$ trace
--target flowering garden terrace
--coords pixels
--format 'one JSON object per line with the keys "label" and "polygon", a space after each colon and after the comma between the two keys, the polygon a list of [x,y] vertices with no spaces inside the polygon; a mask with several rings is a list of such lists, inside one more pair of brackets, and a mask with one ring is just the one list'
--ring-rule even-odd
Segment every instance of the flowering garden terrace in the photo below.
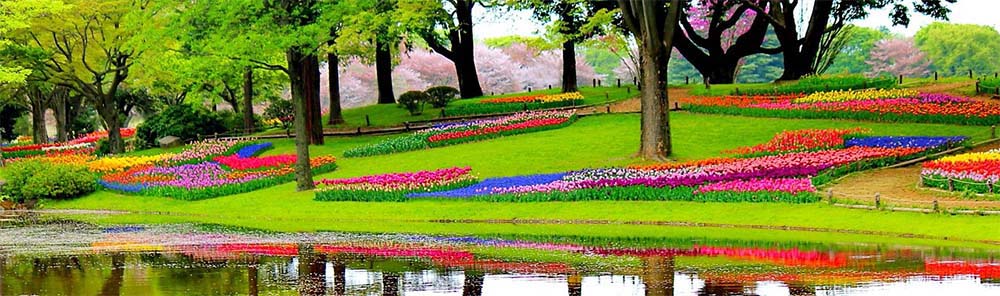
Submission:
{"label": "flowering garden terrace", "polygon": [[575,119],[575,110],[567,111],[536,111],[524,112],[506,116],[471,121],[444,123],[437,124],[432,128],[415,132],[405,136],[391,138],[381,142],[351,149],[344,152],[344,157],[361,157],[397,153],[458,144],[532,132],[561,128],[570,125]]}
{"label": "flowering garden terrace", "polygon": [[319,181],[316,199],[326,201],[400,201],[409,198],[462,198],[492,201],[566,201],[589,200],[669,200],[735,202],[784,202],[801,203],[818,201],[814,187],[851,172],[893,164],[964,144],[967,137],[916,137],[870,136],[868,130],[854,128],[837,130],[798,130],[779,133],[768,143],[728,151],[730,157],[675,163],[666,163],[618,168],[600,168],[558,173],[486,179],[469,186],[460,186],[473,181],[467,169],[456,168],[436,171],[383,175],[358,178]]}
{"label": "flowering garden terrace", "polygon": [[[96,131],[66,142],[61,142],[41,144],[17,144],[0,148],[0,153],[3,159],[8,160],[24,158],[47,156],[74,155],[92,155],[96,153],[97,149],[97,144],[99,140],[107,138],[107,131]],[[134,136],[136,130],[133,128],[123,128],[120,131],[123,138],[130,138]]]}
{"label": "flowering garden terrace", "polygon": [[985,152],[976,152],[944,157],[937,160],[924,163],[921,172],[922,185],[953,191],[966,191],[976,193],[998,193],[999,189],[994,187],[1000,178],[1000,150],[995,149]]}
{"label": "flowering garden terrace", "polygon": [[[157,160],[130,166],[126,169],[100,176],[99,184],[107,189],[124,193],[155,196],[162,196],[185,200],[195,200],[248,192],[292,181],[294,176],[295,155],[257,156],[263,151],[272,147],[270,142],[251,142],[231,140],[207,140],[194,143],[187,149],[177,154],[162,156]],[[336,168],[334,156],[320,156],[312,159],[311,163],[314,173],[318,174],[332,171]]]}
{"label": "flowering garden terrace", "polygon": [[1000,108],[988,103],[946,94],[920,93],[912,90],[898,89],[866,89],[868,90],[819,92],[807,95],[751,96],[731,96],[682,99],[687,109],[693,112],[744,116],[811,119],[847,119],[871,121],[928,123],[970,125],[992,125],[1000,122]]}
{"label": "flowering garden terrace", "polygon": [[444,115],[451,116],[459,116],[518,112],[532,110],[556,108],[582,105],[584,101],[584,96],[578,92],[546,95],[532,95],[487,99],[485,99],[473,104],[465,104],[447,108]]}

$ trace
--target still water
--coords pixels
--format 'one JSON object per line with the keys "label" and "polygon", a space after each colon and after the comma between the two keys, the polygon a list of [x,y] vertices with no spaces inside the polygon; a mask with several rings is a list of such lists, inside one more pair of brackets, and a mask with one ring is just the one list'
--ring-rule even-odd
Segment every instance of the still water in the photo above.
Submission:
{"label": "still water", "polygon": [[306,233],[302,234],[272,233],[207,225],[133,226],[103,227],[68,221],[0,225],[0,295],[483,295],[951,295],[1000,295],[1000,266],[994,250],[851,243],[830,244],[687,238],[620,238],[513,236],[473,237],[423,236],[391,234]]}

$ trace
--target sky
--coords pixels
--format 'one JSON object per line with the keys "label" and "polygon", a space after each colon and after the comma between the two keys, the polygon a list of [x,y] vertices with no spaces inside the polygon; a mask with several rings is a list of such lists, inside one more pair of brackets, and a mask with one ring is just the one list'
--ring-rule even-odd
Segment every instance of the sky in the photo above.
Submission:
{"label": "sky", "polygon": [[[479,39],[511,35],[539,35],[544,33],[544,27],[531,18],[531,13],[527,11],[488,10],[477,6],[474,12],[477,21],[474,27],[474,36]],[[954,23],[987,25],[1000,30],[1000,0],[958,0],[958,2],[948,5],[951,9],[950,22]],[[912,36],[922,27],[936,20],[918,13],[911,14],[911,22],[908,27],[892,26],[888,8],[871,12],[868,18],[853,22],[858,25],[874,28],[885,26],[892,32],[906,36]]]}

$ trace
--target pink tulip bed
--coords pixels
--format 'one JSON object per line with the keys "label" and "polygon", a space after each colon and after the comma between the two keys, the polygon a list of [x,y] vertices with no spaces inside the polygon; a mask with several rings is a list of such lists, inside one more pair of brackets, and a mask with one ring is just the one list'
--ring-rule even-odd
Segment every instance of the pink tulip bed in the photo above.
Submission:
{"label": "pink tulip bed", "polygon": [[406,195],[410,193],[441,191],[470,186],[476,183],[476,178],[471,172],[471,167],[455,167],[430,171],[423,171],[411,173],[400,173],[376,175],[342,179],[327,179],[315,182],[317,186],[315,199],[321,201],[403,201],[407,199]]}
{"label": "pink tulip bed", "polygon": [[470,121],[437,124],[433,128],[422,130],[406,136],[391,138],[381,142],[351,149],[344,152],[344,157],[363,157],[388,154],[446,146],[507,136],[561,128],[570,125],[575,119],[575,113],[572,109],[568,111],[538,111],[518,113],[513,115]]}
{"label": "pink tulip bed", "polygon": [[[471,186],[444,190],[415,190],[405,193],[406,198],[463,198],[491,201],[570,201],[593,200],[668,200],[716,202],[786,202],[797,203],[814,202],[819,199],[815,187],[852,172],[893,164],[964,144],[967,137],[907,137],[863,136],[861,129],[814,130],[783,132],[767,144],[735,150],[746,152],[737,156],[687,162],[614,168],[589,169],[560,173],[485,179]],[[356,194],[349,199],[371,201],[406,200],[397,196],[393,198],[382,198],[376,195]]]}
{"label": "pink tulip bed", "polygon": [[[130,168],[126,170],[101,176],[99,183],[105,188],[113,191],[141,195],[170,197],[185,200],[196,200],[248,192],[293,181],[295,155],[257,156],[261,152],[272,147],[270,142],[258,143],[231,140],[223,141],[210,140],[194,143],[189,148],[165,161],[154,165],[143,165]],[[314,174],[329,172],[336,168],[334,156],[320,156],[312,159],[311,163]]]}

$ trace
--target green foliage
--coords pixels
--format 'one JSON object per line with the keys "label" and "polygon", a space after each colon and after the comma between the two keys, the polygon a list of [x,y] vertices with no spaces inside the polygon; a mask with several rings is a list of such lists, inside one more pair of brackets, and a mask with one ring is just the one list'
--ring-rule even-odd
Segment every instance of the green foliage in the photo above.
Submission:
{"label": "green foliage", "polygon": [[927,56],[932,61],[932,68],[953,75],[963,75],[970,69],[977,73],[991,73],[1000,70],[1000,59],[997,58],[997,54],[1000,50],[1000,34],[992,27],[982,25],[939,23],[934,23],[921,28],[914,36],[915,43]]}
{"label": "green foliage", "polygon": [[[237,131],[243,129],[243,114],[227,110],[225,111],[216,112],[222,121],[225,130],[230,131]],[[260,117],[254,114],[253,120],[254,126],[258,128],[262,126],[262,123]]]}
{"label": "green foliage", "polygon": [[18,119],[26,113],[26,109],[17,105],[11,104],[7,104],[0,102],[0,142],[16,139],[19,134],[15,130],[15,125]]}
{"label": "green foliage", "polygon": [[786,94],[805,94],[824,91],[843,90],[854,90],[870,88],[892,88],[896,87],[897,80],[892,77],[868,78],[861,75],[834,75],[830,76],[808,76],[794,82],[779,83],[757,86],[748,86],[735,88],[730,94],[735,95],[763,95]]}
{"label": "green foliage", "polygon": [[265,110],[264,115],[269,118],[276,118],[280,120],[286,129],[290,127],[293,121],[294,117],[294,107],[291,100],[279,99],[273,99]]}
{"label": "green foliage", "polygon": [[149,144],[156,145],[156,140],[165,136],[175,136],[185,140],[196,139],[198,135],[207,135],[226,132],[223,120],[218,114],[214,113],[203,107],[186,104],[171,106],[149,118],[149,119],[138,126],[137,131],[137,137]]}
{"label": "green foliage", "polygon": [[399,105],[405,108],[409,111],[411,115],[418,115],[422,114],[424,105],[426,102],[430,101],[430,97],[422,91],[409,91],[402,94],[398,99]]}
{"label": "green foliage", "polygon": [[506,36],[487,38],[483,40],[484,44],[491,47],[500,48],[508,47],[517,43],[523,44],[534,50],[541,51],[559,49],[561,45],[557,43],[541,37],[533,36],[510,35]]}
{"label": "green foliage", "polygon": [[97,187],[96,176],[84,167],[79,165],[45,163],[33,160],[26,160],[12,163],[5,170],[5,179],[9,182],[2,187],[3,193],[11,196],[18,201],[23,201],[27,199],[71,199],[95,191]]}
{"label": "green foliage", "polygon": [[871,71],[871,66],[864,62],[869,58],[869,54],[877,42],[890,37],[888,29],[884,27],[876,29],[858,26],[854,26],[846,43],[839,53],[831,66],[827,69],[826,73],[831,74],[848,74],[867,73]]}
{"label": "green foliage", "polygon": [[446,86],[436,86],[428,89],[424,92],[429,98],[429,101],[434,108],[442,108],[447,106],[450,101],[456,98],[459,94],[459,90],[452,87]]}

